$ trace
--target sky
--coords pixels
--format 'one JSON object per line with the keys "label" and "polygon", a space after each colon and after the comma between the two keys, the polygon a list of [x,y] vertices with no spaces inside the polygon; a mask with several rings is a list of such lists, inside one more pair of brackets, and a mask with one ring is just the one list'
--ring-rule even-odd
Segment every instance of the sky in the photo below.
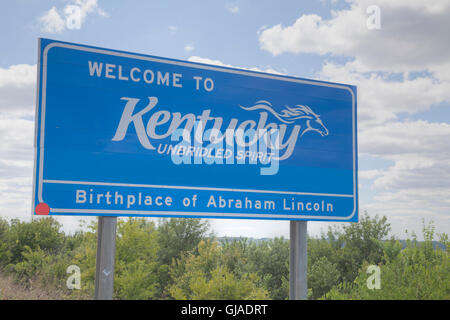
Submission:
{"label": "sky", "polygon": [[[450,54],[450,0],[365,0],[257,1],[243,0],[231,1],[211,0],[207,1],[141,0],[128,1],[110,0],[18,0],[0,2],[0,142],[0,217],[31,220],[34,126],[36,87],[37,44],[40,37],[170,58],[356,85],[358,89],[358,165],[360,214],[366,212],[371,216],[386,216],[396,237],[405,238],[405,231],[421,234],[423,224],[434,223],[437,232],[450,233]],[[289,238],[289,221],[275,221],[210,219],[211,227],[218,236],[268,237],[281,236]],[[330,226],[339,224],[327,222],[308,222],[308,234],[318,236]],[[72,232],[78,228],[80,218],[58,217],[65,231]],[[80,14],[77,21],[70,17],[75,7]]]}

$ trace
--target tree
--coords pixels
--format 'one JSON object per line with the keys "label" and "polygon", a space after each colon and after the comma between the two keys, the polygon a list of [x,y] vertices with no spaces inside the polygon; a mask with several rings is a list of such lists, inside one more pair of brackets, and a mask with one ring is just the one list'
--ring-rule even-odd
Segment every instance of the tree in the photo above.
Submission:
{"label": "tree", "polygon": [[78,247],[74,249],[73,255],[72,264],[79,266],[81,271],[81,290],[73,290],[71,295],[75,298],[86,297],[94,297],[95,283],[96,260],[97,240],[97,228],[98,226],[96,221],[92,221],[92,223],[88,226],[88,230],[84,232],[84,235],[81,242]]}
{"label": "tree", "polygon": [[160,249],[159,254],[159,259],[162,265],[163,264],[171,265],[173,259],[180,258],[181,253],[190,251],[195,249],[200,241],[206,237],[209,229],[209,222],[206,220],[191,218],[172,218],[170,219],[162,219],[158,228],[159,234],[158,241]]}
{"label": "tree", "polygon": [[158,290],[158,297],[161,299],[165,299],[170,296],[166,289],[173,283],[169,274],[170,265],[177,259],[181,258],[183,253],[190,252],[197,249],[199,242],[206,237],[209,229],[209,222],[206,220],[191,218],[173,218],[169,219],[161,219],[158,228],[158,244],[159,248],[158,253],[158,277],[159,281]]}
{"label": "tree", "polygon": [[268,240],[258,243],[251,244],[247,250],[246,257],[247,255],[248,265],[247,270],[250,272],[256,272],[262,278],[262,283],[269,293],[270,299],[280,300],[287,299],[289,294],[289,258],[290,252],[289,245],[289,241],[281,237]]}
{"label": "tree", "polygon": [[335,264],[331,263],[326,257],[322,257],[317,259],[314,264],[310,267],[308,267],[308,286],[311,290],[310,299],[317,299],[321,297],[329,291],[333,287],[338,284],[340,277],[340,273]]}
{"label": "tree", "polygon": [[[450,300],[450,256],[447,249],[433,249],[434,227],[430,226],[425,226],[423,231],[425,242],[419,243],[414,234],[412,239],[408,239],[405,249],[398,251],[398,244],[394,244],[397,248],[392,251],[399,254],[390,254],[383,262],[379,264],[380,270],[380,281],[381,285],[379,289],[372,289],[367,285],[367,281],[370,275],[367,271],[369,266],[367,262],[360,268],[359,273],[355,280],[342,283],[334,288],[324,296],[328,299],[393,299],[397,300],[414,299],[437,299]],[[445,239],[449,239],[445,233],[439,236],[446,246]]]}
{"label": "tree", "polygon": [[333,232],[329,229],[329,233],[337,244],[336,249],[336,253],[333,258],[329,259],[331,263],[335,263],[342,277],[343,281],[351,282],[357,277],[358,271],[365,261],[371,264],[379,264],[384,257],[383,242],[381,241],[386,238],[390,231],[390,226],[385,216],[381,217],[376,216],[372,218],[366,213],[360,217],[359,223],[353,223],[348,225],[344,225],[341,229],[337,229]]}
{"label": "tree", "polygon": [[27,251],[27,247],[33,251],[39,248],[46,253],[56,253],[62,249],[64,244],[64,233],[60,230],[61,226],[56,220],[51,217],[36,219],[30,222],[23,222],[17,219],[12,220],[7,237],[6,242],[10,252],[8,263],[14,264],[22,260],[23,256],[22,253]]}
{"label": "tree", "polygon": [[156,297],[158,283],[157,274],[157,255],[159,247],[158,244],[158,234],[154,222],[149,222],[143,218],[130,218],[118,222],[117,234],[116,251],[115,284],[115,297],[119,299],[151,299]]}
{"label": "tree", "polygon": [[10,229],[9,225],[7,221],[0,217],[0,269],[2,268],[10,261],[11,257],[11,253],[10,249],[8,245],[9,229]]}
{"label": "tree", "polygon": [[263,288],[258,286],[260,279],[256,273],[247,273],[239,274],[231,272],[223,263],[223,253],[217,242],[213,242],[209,241],[200,241],[198,248],[198,256],[193,252],[185,254],[172,265],[171,270],[171,274],[173,281],[169,289],[171,296],[176,299],[266,299],[269,293]]}

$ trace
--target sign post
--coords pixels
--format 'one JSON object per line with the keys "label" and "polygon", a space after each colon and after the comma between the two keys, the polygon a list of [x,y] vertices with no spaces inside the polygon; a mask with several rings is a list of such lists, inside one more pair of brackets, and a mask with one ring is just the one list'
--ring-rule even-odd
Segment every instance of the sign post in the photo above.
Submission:
{"label": "sign post", "polygon": [[98,232],[97,251],[96,265],[95,286],[95,300],[112,300],[113,294],[114,274],[116,239],[116,235],[117,217],[112,217],[102,216],[98,218],[98,227],[97,234]]}
{"label": "sign post", "polygon": [[290,284],[290,292],[289,294],[290,300],[307,300],[307,225],[307,221],[290,221],[290,274],[289,278]]}

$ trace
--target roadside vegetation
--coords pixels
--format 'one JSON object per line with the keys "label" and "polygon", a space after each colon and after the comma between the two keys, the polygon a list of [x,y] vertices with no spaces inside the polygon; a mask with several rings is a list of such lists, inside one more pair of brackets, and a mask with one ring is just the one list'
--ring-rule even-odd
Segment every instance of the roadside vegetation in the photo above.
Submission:
{"label": "roadside vegetation", "polygon": [[[128,218],[118,220],[117,232],[114,299],[288,299],[289,289],[289,240],[281,238],[258,241],[243,238],[230,240],[214,238],[206,219],[160,219],[157,223],[143,218]],[[418,241],[415,234],[407,235],[407,240],[402,242],[390,236],[390,226],[386,217],[370,217],[366,214],[361,216],[359,223],[342,225],[338,228],[330,228],[319,237],[308,239],[308,299],[450,299],[450,268],[448,248],[449,242],[447,234],[436,234],[433,224],[423,226],[423,241]],[[85,226],[84,230],[70,235],[65,234],[55,219],[48,217],[28,222],[0,220],[0,299],[92,299],[94,291],[96,248],[97,243],[96,224]],[[67,289],[67,280],[72,274],[66,271],[71,264],[80,268],[80,289]],[[369,283],[373,274],[368,266],[377,266],[379,273],[379,286],[371,289]]]}

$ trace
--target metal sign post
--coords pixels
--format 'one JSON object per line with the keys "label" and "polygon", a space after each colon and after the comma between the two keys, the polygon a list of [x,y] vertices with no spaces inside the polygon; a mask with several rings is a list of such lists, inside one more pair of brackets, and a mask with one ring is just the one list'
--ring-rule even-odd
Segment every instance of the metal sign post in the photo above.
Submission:
{"label": "metal sign post", "polygon": [[290,279],[289,277],[290,285],[290,300],[307,300],[307,221],[290,221]]}
{"label": "metal sign post", "polygon": [[114,273],[116,233],[117,217],[108,217],[104,216],[98,218],[98,233],[97,252],[96,265],[95,288],[95,300],[112,300],[113,294]]}

